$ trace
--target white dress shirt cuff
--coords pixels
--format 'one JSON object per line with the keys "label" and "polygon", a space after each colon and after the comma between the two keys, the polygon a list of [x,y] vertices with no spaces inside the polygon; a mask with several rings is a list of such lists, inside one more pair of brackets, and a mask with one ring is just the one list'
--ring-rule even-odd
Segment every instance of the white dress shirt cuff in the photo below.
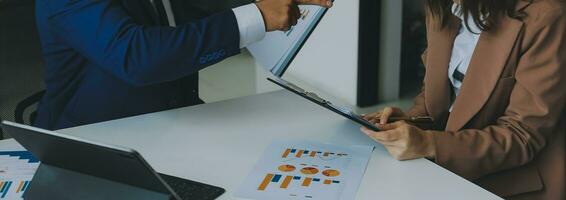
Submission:
{"label": "white dress shirt cuff", "polygon": [[242,6],[233,9],[237,22],[239,28],[240,36],[240,48],[244,48],[253,43],[261,40],[265,37],[266,33],[265,26],[262,15],[258,7],[254,3]]}

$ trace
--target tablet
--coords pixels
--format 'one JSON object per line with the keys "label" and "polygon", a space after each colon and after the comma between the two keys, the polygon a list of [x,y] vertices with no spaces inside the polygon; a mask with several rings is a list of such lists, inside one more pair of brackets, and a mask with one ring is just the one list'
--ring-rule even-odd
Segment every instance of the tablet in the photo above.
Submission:
{"label": "tablet", "polygon": [[278,31],[266,33],[266,35],[264,39],[249,46],[247,48],[258,63],[277,77],[281,77],[307,40],[323,17],[326,13],[328,9],[323,7],[311,5],[300,5],[299,7],[301,15],[296,25],[292,27],[287,31]]}
{"label": "tablet", "polygon": [[[137,151],[128,148],[95,142],[81,138],[11,122],[3,121],[0,127],[12,136],[19,143],[34,155],[42,163],[34,177],[24,199],[79,199],[83,200],[102,199],[114,200],[135,199],[157,199],[186,200],[191,199],[208,200],[215,199],[226,191],[222,188],[206,184],[162,174],[155,171]],[[79,184],[81,189],[60,190],[53,192],[47,192],[51,189],[72,187]],[[131,193],[127,195],[122,195],[125,190]]]}
{"label": "tablet", "polygon": [[267,78],[267,80],[276,84],[290,91],[323,107],[345,117],[371,130],[376,131],[382,131],[372,123],[364,119],[359,115],[353,112],[352,109],[344,107],[340,107],[332,104],[331,102],[324,99],[320,97],[316,94],[305,90],[299,87],[294,84],[279,78]]}

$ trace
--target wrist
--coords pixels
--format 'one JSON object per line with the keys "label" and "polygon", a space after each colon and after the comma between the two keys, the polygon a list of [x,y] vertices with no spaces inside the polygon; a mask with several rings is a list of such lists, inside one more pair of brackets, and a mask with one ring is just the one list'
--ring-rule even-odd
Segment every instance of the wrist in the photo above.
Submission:
{"label": "wrist", "polygon": [[433,133],[428,131],[423,131],[422,133],[423,135],[425,147],[425,157],[428,159],[434,160],[436,156],[436,151],[434,137]]}
{"label": "wrist", "polygon": [[266,32],[270,32],[271,31],[268,25],[268,20],[266,14],[264,10],[265,9],[263,4],[264,3],[260,1],[256,1],[255,5],[258,9],[261,15],[264,25],[264,29]]}

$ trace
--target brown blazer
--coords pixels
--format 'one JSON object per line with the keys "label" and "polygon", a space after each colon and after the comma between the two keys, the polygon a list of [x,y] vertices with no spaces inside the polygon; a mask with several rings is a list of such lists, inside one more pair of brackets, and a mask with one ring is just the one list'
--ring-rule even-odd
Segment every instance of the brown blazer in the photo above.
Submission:
{"label": "brown blazer", "polygon": [[516,9],[525,11],[528,16],[522,20],[506,17],[502,17],[495,29],[482,33],[463,83],[460,94],[454,101],[452,113],[449,114],[452,90],[448,77],[448,68],[453,44],[461,21],[454,16],[448,28],[440,29],[434,20],[427,20],[427,30],[428,48],[423,57],[427,72],[425,77],[423,91],[416,99],[415,105],[407,114],[415,116],[430,115],[436,119],[436,125],[443,131],[430,131],[434,136],[436,152],[436,163],[461,176],[500,196],[511,199],[534,199],[565,200],[566,157],[565,148],[566,116],[566,5],[564,0],[534,0],[534,2],[521,1]]}

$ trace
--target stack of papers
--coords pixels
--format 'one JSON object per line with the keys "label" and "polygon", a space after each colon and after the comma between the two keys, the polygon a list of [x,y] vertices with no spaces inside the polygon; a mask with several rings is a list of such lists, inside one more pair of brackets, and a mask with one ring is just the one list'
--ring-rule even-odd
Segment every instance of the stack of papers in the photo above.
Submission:
{"label": "stack of papers", "polygon": [[370,146],[342,146],[298,140],[280,140],[272,143],[234,196],[239,199],[276,200],[341,200],[354,199],[358,188],[367,166],[369,159],[374,147]]}
{"label": "stack of papers", "polygon": [[23,150],[14,140],[7,140],[0,143],[0,200],[14,200],[23,199],[23,195],[29,186],[32,179],[40,163],[30,152]]}

